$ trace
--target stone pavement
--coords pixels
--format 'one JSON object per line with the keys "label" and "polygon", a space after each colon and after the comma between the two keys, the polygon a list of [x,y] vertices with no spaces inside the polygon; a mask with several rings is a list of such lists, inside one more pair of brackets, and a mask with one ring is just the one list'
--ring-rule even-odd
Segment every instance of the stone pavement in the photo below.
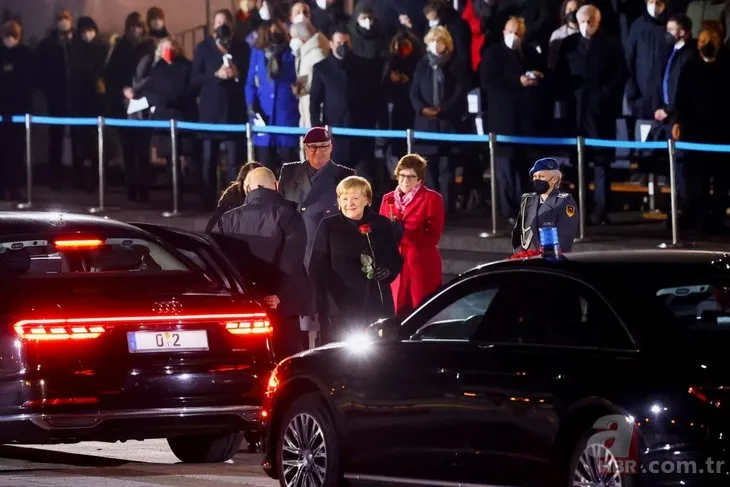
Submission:
{"label": "stone pavement", "polygon": [[[476,265],[509,256],[512,252],[509,232],[506,228],[495,236],[488,235],[491,226],[487,212],[456,216],[448,219],[446,230],[440,244],[444,260],[444,274],[450,276],[458,274]],[[124,193],[118,190],[110,190],[107,195],[105,216],[123,221],[151,223],[193,231],[204,231],[210,215],[198,211],[198,199],[192,194],[183,195],[180,216],[165,218],[161,214],[172,209],[168,192],[157,191],[151,192],[151,201],[145,204],[128,202]],[[617,223],[611,225],[586,228],[586,239],[574,245],[573,251],[647,249],[656,248],[662,243],[671,243],[671,233],[663,221],[644,221],[636,214],[615,214],[611,220]],[[55,192],[35,187],[33,209],[88,213],[88,209],[98,205],[98,197],[95,193],[65,192]],[[681,235],[687,247],[706,250],[730,250],[730,237],[703,237],[695,234],[687,233]],[[0,203],[1,211],[13,208],[7,203]]]}

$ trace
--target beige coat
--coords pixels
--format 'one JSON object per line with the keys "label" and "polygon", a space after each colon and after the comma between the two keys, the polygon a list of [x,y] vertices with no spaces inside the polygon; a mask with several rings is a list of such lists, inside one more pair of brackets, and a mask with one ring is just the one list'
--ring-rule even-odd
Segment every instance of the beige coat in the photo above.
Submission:
{"label": "beige coat", "polygon": [[310,93],[314,65],[326,58],[329,53],[329,42],[326,37],[322,33],[318,32],[314,36],[304,43],[299,52],[295,54],[296,70],[298,78],[304,87],[304,92],[299,98],[300,127],[308,128],[311,127],[310,112],[309,108],[310,104]]}

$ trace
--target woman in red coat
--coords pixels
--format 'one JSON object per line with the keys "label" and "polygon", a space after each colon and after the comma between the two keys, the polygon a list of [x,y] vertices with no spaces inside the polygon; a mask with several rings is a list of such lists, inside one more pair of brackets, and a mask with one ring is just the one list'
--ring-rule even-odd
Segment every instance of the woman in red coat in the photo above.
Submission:
{"label": "woman in red coat", "polygon": [[403,258],[403,267],[400,274],[391,285],[396,314],[407,313],[421,304],[423,300],[442,285],[442,260],[437,246],[444,230],[444,204],[440,194],[425,187],[423,183],[427,168],[427,161],[418,154],[408,154],[400,159],[394,172],[399,184],[396,190],[385,195],[380,210],[381,214],[400,224],[403,234],[400,243],[400,252]]}

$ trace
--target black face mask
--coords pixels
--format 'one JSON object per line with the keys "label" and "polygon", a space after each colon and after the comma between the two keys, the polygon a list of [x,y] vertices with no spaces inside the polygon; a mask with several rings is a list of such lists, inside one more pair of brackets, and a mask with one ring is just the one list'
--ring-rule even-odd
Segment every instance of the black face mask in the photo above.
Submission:
{"label": "black face mask", "polygon": [[274,45],[280,45],[284,43],[285,42],[285,38],[283,34],[279,32],[276,32],[271,35],[271,43]]}
{"label": "black face mask", "polygon": [[547,181],[543,180],[533,180],[532,182],[533,188],[536,193],[540,195],[546,193],[549,189],[549,184]]}
{"label": "black face mask", "polygon": [[225,45],[230,44],[232,34],[231,29],[227,24],[220,25],[215,31],[215,37],[221,44]]}
{"label": "black face mask", "polygon": [[699,49],[703,57],[710,59],[714,59],[717,53],[717,49],[714,44],[710,43],[708,43],[704,45]]}
{"label": "black face mask", "polygon": [[672,45],[676,44],[677,40],[671,33],[667,32],[666,34],[665,32],[665,40],[667,43],[668,44]]}
{"label": "black face mask", "polygon": [[573,11],[569,13],[567,13],[564,17],[565,24],[566,23],[570,23],[577,24],[577,11]]}
{"label": "black face mask", "polygon": [[345,44],[341,44],[336,47],[335,52],[336,56],[341,59],[345,59],[349,53],[350,51],[349,47]]}

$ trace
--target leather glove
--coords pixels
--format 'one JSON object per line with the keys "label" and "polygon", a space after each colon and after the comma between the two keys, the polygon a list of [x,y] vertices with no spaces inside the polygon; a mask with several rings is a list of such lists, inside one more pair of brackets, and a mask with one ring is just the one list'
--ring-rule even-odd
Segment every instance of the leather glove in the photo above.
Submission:
{"label": "leather glove", "polygon": [[374,276],[376,280],[381,281],[388,279],[389,276],[390,278],[391,272],[386,268],[380,267],[376,267],[375,271],[374,272]]}

